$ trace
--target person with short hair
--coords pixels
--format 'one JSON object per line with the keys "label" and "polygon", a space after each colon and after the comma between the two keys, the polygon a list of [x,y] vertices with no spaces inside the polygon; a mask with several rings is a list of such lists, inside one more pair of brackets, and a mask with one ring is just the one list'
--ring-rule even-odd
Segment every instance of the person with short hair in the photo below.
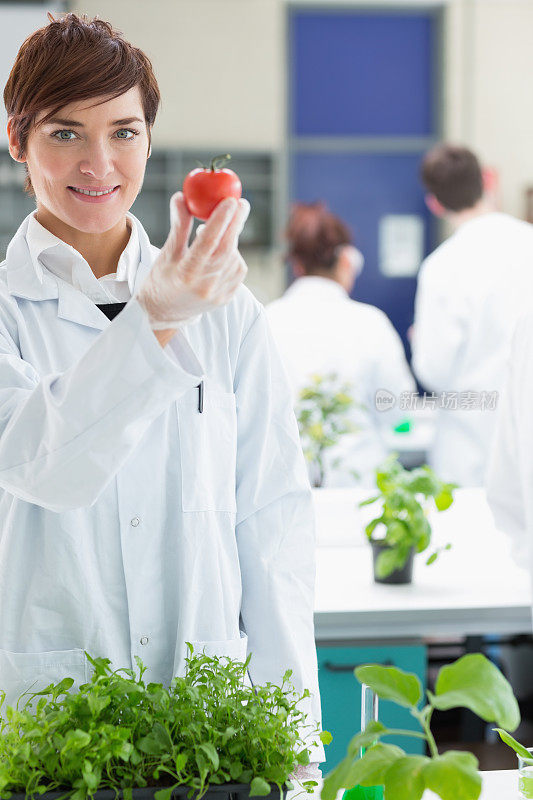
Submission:
{"label": "person with short hair", "polygon": [[[106,21],[68,13],[31,34],[21,46],[4,91],[11,157],[27,169],[26,190],[35,197],[36,208],[22,221],[0,266],[0,687],[9,705],[32,686],[35,692],[70,675],[78,685],[87,681],[91,668],[84,654],[111,659],[112,669],[136,669],[138,656],[147,668],[144,681],[166,684],[185,672],[188,641],[196,652],[244,661],[249,654],[248,681],[281,684],[288,669],[311,728],[321,720],[314,630],[315,528],[312,498],[288,384],[261,305],[242,283],[247,271],[237,245],[250,208],[247,200],[223,199],[189,245],[193,220],[180,191],[170,198],[170,233],[161,250],[151,244],[142,224],[129,210],[142,187],[160,95],[150,60]],[[312,732],[311,762],[324,761],[323,746]]]}
{"label": "person with short hair", "polygon": [[[340,383],[347,382],[351,387],[355,406],[349,416],[356,432],[344,434],[338,444],[325,453],[325,486],[375,486],[375,469],[389,454],[385,433],[398,418],[400,394],[415,391],[415,385],[407,363],[401,339],[385,313],[377,307],[351,299],[350,295],[363,265],[363,257],[353,244],[352,235],[347,225],[321,202],[294,203],[286,230],[287,257],[296,279],[283,296],[267,305],[267,315],[291,382],[295,404],[302,388],[310,383],[312,374],[336,374]],[[376,405],[376,394],[381,391],[388,392],[395,402],[391,408],[382,409]]]}
{"label": "person with short hair", "polygon": [[454,229],[453,234],[425,259],[419,271],[412,338],[412,367],[423,387],[436,395],[436,433],[429,460],[441,478],[466,486],[484,485],[487,459],[494,430],[504,367],[514,326],[521,313],[531,304],[533,289],[533,226],[495,209],[491,196],[493,188],[491,172],[482,169],[474,153],[465,147],[444,143],[436,146],[425,155],[421,169],[422,181],[427,190],[426,203],[435,215],[448,221]]}

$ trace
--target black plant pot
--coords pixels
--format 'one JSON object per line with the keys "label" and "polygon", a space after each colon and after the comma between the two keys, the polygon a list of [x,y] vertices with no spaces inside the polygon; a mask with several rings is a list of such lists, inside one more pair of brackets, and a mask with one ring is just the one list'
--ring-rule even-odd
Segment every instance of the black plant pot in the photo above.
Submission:
{"label": "black plant pot", "polygon": [[376,583],[393,584],[407,584],[412,583],[412,579],[414,556],[415,552],[413,547],[410,550],[409,555],[402,569],[394,570],[389,576],[381,578],[377,576],[376,569],[377,560],[380,553],[391,548],[387,545],[380,542],[371,540],[372,551],[373,555],[373,562],[374,580]]}
{"label": "black plant pot", "polygon": [[[250,792],[250,784],[229,783],[218,785],[211,785],[201,800],[248,800]],[[155,793],[166,787],[162,786],[151,786],[153,787],[133,788],[132,793],[133,800],[153,800]],[[112,788],[95,791],[93,796],[94,800],[123,800],[123,790],[118,790],[117,796]],[[35,795],[33,800],[55,800],[71,790],[65,789],[61,791],[48,792],[41,795]],[[187,800],[187,795],[190,790],[189,786],[179,786],[172,792],[172,798],[179,798],[179,800]],[[271,783],[271,794],[264,796],[268,800],[279,800],[280,794],[277,785]],[[11,795],[11,800],[26,800],[31,796],[21,793]],[[192,796],[192,800],[196,797],[197,792]],[[285,797],[288,789],[284,789]]]}
{"label": "black plant pot", "polygon": [[[211,785],[201,800],[239,800],[248,800],[250,792],[250,784],[232,783],[234,784]],[[155,793],[165,787],[160,785],[151,787],[135,788],[132,791],[133,800],[153,800]],[[123,800],[123,791],[118,789],[118,795],[111,789],[105,789],[94,792],[94,800],[116,800]],[[36,796],[35,800],[55,800],[65,794],[67,790],[46,793]],[[186,786],[177,786],[171,797],[186,800],[190,787]],[[264,797],[276,800],[279,796],[279,789],[275,784],[271,784],[271,793]],[[12,795],[11,800],[26,800],[27,795],[21,793]],[[196,793],[192,796],[192,800],[196,797]]]}

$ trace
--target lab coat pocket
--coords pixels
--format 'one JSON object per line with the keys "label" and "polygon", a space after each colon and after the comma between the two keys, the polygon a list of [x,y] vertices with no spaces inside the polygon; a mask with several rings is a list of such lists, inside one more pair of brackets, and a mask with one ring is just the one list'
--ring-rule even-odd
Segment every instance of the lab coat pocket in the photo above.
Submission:
{"label": "lab coat pocket", "polygon": [[234,394],[215,389],[206,384],[203,395],[203,411],[199,411],[199,388],[188,391],[177,400],[177,408],[181,458],[182,511],[219,511],[236,512],[235,488],[237,433],[236,403]]}
{"label": "lab coat pocket", "polygon": [[[79,685],[86,682],[88,678],[87,662],[84,651],[80,649],[75,649],[63,651],[51,651],[36,653],[28,653],[14,652],[0,649],[0,691],[4,690],[6,697],[2,709],[10,705],[15,706],[20,695],[26,692],[39,692],[51,683],[57,683],[66,677],[74,678],[73,690],[77,689]],[[23,697],[20,702],[20,709],[24,706],[29,697]]]}
{"label": "lab coat pocket", "polygon": [[240,638],[227,640],[213,641],[192,641],[193,651],[193,655],[202,653],[208,656],[213,656],[224,657],[243,662],[246,660],[247,652],[248,638],[246,634],[241,631]]}

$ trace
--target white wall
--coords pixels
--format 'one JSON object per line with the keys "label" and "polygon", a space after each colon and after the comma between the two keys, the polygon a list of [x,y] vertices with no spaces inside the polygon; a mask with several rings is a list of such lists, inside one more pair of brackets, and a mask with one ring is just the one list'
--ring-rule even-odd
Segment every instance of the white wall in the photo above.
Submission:
{"label": "white wall", "polygon": [[[282,149],[285,136],[286,0],[163,0],[150,4],[121,0],[72,0],[70,9],[109,19],[152,58],[163,96],[163,106],[154,131],[154,144],[162,146],[198,146],[230,148]],[[533,181],[533,0],[445,0],[444,83],[445,137],[471,146],[484,160],[500,171],[503,209],[520,216],[524,213],[524,188]],[[332,0],[324,0],[324,5],[333,4]]]}
{"label": "white wall", "polygon": [[284,44],[282,4],[279,0],[158,0],[150,3],[128,0],[78,0],[69,4],[70,10],[100,16],[119,28],[130,41],[144,50],[152,61],[162,96],[162,107],[153,132],[154,146],[187,146],[244,149],[274,149],[280,147],[284,121]]}

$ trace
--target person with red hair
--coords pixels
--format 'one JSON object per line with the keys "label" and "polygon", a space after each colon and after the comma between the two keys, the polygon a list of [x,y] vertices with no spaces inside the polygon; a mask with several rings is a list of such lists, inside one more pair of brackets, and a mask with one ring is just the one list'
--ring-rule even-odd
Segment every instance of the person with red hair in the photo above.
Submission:
{"label": "person with red hair", "polygon": [[[0,269],[0,686],[9,705],[31,687],[36,691],[69,675],[77,685],[87,681],[90,667],[84,653],[110,659],[113,669],[136,668],[137,656],[147,668],[144,680],[166,684],[185,672],[188,642],[199,652],[242,660],[250,656],[248,680],[281,684],[288,669],[312,729],[321,722],[313,622],[315,537],[312,498],[288,385],[261,305],[242,283],[247,271],[237,245],[250,208],[247,200],[223,199],[189,245],[193,221],[180,191],[170,198],[170,233],[161,250],[152,245],[142,224],[129,210],[142,187],[160,95],[150,60],[107,22],[69,13],[31,34],[21,46],[4,91],[11,157],[26,167],[26,190],[37,204],[15,233]],[[323,746],[313,734],[311,761],[324,760]]]}
{"label": "person with red hair", "polygon": [[363,265],[363,255],[354,247],[350,229],[321,202],[293,204],[285,235],[288,245],[287,258],[297,279],[281,298],[268,305],[267,314],[292,385],[294,402],[314,374],[336,374],[339,381],[351,384],[354,403],[351,420],[356,430],[343,436],[338,445],[326,452],[325,486],[374,485],[376,468],[388,454],[384,433],[397,418],[398,405],[383,411],[377,401],[377,394],[383,391],[396,401],[401,393],[415,391],[415,385],[406,360],[401,340],[385,313],[376,307],[351,299],[350,295]]}

